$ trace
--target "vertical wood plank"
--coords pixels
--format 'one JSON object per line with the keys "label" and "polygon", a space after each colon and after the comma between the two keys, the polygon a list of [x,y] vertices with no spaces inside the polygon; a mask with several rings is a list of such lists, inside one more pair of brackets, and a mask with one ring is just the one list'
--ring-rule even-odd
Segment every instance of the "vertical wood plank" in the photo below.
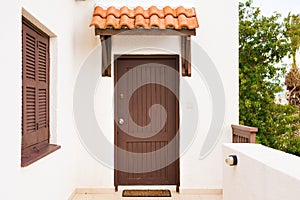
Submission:
{"label": "vertical wood plank", "polygon": [[[144,171],[148,171],[147,158],[148,157],[147,152],[147,142],[143,142],[143,144],[142,149],[143,147],[142,151],[143,155],[142,156],[142,161],[143,159],[142,164]],[[144,177],[145,173],[144,174],[143,172],[142,177]]]}
{"label": "vertical wood plank", "polygon": [[[153,84],[153,82],[150,86],[151,92],[151,101],[150,105],[153,105],[157,103],[155,99],[156,93],[155,95],[155,90],[157,86],[157,84]],[[155,117],[150,120],[152,120],[151,123],[152,127],[151,125],[151,131],[153,132],[158,125],[158,116],[155,116]],[[155,80],[156,73],[155,72],[157,67],[155,66],[150,69],[151,71],[151,79],[154,80]]]}

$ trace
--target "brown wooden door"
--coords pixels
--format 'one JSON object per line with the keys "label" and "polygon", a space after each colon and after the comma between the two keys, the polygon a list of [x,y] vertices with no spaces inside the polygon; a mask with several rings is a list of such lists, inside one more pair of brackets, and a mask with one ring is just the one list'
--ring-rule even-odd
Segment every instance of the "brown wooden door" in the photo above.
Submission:
{"label": "brown wooden door", "polygon": [[[115,182],[116,190],[118,185],[174,185],[179,186],[179,134],[177,134],[179,125],[179,104],[177,99],[179,91],[178,68],[178,56],[144,56],[122,56],[116,59],[115,64],[115,143]],[[130,123],[130,117],[135,125]],[[135,91],[131,93],[135,87],[138,87]]]}

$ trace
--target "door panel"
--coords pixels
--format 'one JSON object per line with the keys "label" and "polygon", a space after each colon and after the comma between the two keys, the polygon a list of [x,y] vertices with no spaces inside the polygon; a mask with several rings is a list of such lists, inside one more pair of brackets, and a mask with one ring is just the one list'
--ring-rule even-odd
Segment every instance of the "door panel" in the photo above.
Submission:
{"label": "door panel", "polygon": [[178,70],[178,56],[154,56],[122,56],[115,60],[115,143],[115,186],[122,185],[179,185],[179,134],[177,134],[179,125],[179,104],[177,98],[179,89]]}

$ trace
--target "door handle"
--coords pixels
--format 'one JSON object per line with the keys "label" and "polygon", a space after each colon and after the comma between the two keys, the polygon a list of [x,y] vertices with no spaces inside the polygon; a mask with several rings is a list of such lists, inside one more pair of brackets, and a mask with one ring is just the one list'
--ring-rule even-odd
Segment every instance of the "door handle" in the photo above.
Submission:
{"label": "door handle", "polygon": [[125,122],[123,118],[119,118],[118,123],[120,125],[124,124],[124,122]]}

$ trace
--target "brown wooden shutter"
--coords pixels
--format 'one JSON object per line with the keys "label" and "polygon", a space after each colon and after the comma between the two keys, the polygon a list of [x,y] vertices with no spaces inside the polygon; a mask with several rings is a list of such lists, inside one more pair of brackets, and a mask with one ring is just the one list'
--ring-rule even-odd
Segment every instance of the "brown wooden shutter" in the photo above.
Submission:
{"label": "brown wooden shutter", "polygon": [[37,120],[38,134],[38,142],[40,142],[45,141],[49,139],[49,96],[49,89],[48,91],[49,85],[49,56],[48,52],[49,46],[49,39],[41,36],[39,34],[37,43],[38,59],[37,67],[38,65],[37,76],[38,74],[37,83],[38,87],[37,102],[38,109],[37,110],[37,116],[38,122]]}
{"label": "brown wooden shutter", "polygon": [[41,31],[35,30],[34,26],[23,20],[22,29],[22,82],[23,80],[22,96],[22,149],[29,147],[34,147],[38,146],[41,147],[40,143],[48,143],[49,137],[49,38],[39,32]]}

